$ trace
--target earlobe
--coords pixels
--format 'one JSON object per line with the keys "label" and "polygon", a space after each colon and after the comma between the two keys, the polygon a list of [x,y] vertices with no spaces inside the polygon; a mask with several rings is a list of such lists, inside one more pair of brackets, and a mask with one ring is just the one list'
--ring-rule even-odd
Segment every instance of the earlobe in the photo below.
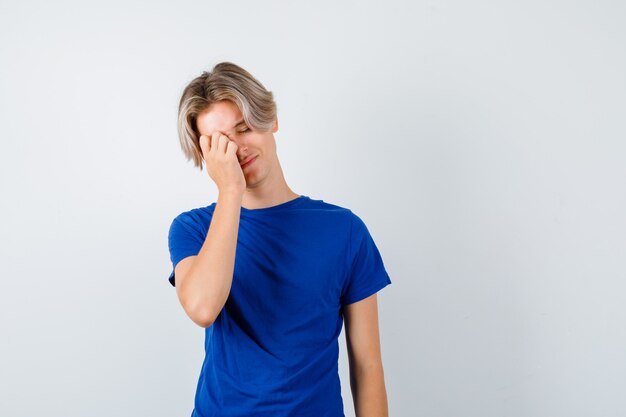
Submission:
{"label": "earlobe", "polygon": [[278,129],[278,118],[276,117],[272,131],[272,133],[275,133]]}

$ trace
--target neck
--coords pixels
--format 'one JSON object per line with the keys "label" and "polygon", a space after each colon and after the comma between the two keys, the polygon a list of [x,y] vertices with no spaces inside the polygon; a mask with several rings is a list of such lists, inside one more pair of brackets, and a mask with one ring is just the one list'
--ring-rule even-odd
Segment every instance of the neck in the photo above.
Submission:
{"label": "neck", "polygon": [[251,187],[247,187],[244,193],[242,201],[242,206],[248,209],[252,209],[268,207],[280,204],[289,201],[298,197],[299,195],[290,189],[285,179],[279,162],[273,167],[274,175],[268,175],[262,182]]}

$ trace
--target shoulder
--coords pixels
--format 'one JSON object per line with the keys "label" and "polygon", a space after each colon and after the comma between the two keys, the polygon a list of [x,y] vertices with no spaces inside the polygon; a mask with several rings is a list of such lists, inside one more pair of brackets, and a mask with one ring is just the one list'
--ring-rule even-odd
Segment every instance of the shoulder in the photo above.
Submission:
{"label": "shoulder", "polygon": [[325,220],[330,222],[335,227],[340,225],[344,227],[346,231],[350,232],[353,228],[358,230],[362,228],[364,224],[360,217],[351,209],[347,207],[322,200],[311,199],[311,203],[308,205],[307,209],[311,210],[310,214],[320,214]]}
{"label": "shoulder", "polygon": [[215,208],[215,202],[205,207],[199,207],[184,211],[175,216],[172,222],[172,226],[177,225],[185,225],[189,227],[196,228],[200,228],[204,226],[209,223]]}
{"label": "shoulder", "polygon": [[308,208],[313,209],[321,210],[340,217],[343,217],[347,219],[351,219],[354,215],[353,211],[347,207],[332,203],[319,199],[310,199],[310,203]]}
{"label": "shoulder", "polygon": [[369,231],[363,218],[353,209],[337,204],[330,203],[323,200],[312,200],[311,208],[325,212],[325,218],[332,227],[336,228],[337,235],[345,234],[349,241],[358,243],[369,236]]}

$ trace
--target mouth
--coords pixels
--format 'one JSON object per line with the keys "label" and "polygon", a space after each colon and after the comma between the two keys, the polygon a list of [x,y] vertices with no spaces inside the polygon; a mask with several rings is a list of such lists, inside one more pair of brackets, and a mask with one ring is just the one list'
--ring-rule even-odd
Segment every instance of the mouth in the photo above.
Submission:
{"label": "mouth", "polygon": [[244,168],[250,165],[257,157],[258,156],[254,156],[247,158],[242,164],[241,162],[241,167]]}

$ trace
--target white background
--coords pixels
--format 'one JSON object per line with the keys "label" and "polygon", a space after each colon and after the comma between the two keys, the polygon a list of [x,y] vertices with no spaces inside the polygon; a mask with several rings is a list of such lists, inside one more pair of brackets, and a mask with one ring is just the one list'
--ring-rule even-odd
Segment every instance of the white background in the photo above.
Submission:
{"label": "white background", "polygon": [[[626,7],[621,1],[322,1],[37,2],[1,0],[0,7],[0,126],[1,258],[4,276],[0,302],[0,416],[189,416],[203,355],[204,333],[184,313],[167,278],[171,270],[167,242],[168,227],[175,214],[214,202],[218,191],[208,176],[184,160],[176,133],[177,104],[185,84],[220,61],[230,60],[246,68],[276,95],[279,116],[278,151],[288,184],[295,192],[350,208],[363,218],[378,245],[393,283],[378,294],[383,358],[390,416],[564,416],[622,416],[626,414],[626,309],[625,300],[626,256],[625,126],[626,104]],[[340,366],[346,416],[354,416],[343,333]]]}

